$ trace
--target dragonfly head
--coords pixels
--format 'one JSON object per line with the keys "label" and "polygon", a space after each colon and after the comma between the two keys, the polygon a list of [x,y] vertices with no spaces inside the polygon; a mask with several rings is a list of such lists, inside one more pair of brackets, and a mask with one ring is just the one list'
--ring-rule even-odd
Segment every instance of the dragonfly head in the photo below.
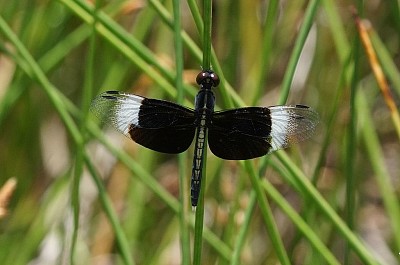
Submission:
{"label": "dragonfly head", "polygon": [[203,88],[207,88],[211,89],[211,87],[216,87],[219,85],[220,81],[218,75],[213,72],[214,71],[208,70],[204,70],[198,74],[196,78],[196,80],[197,84],[201,86]]}

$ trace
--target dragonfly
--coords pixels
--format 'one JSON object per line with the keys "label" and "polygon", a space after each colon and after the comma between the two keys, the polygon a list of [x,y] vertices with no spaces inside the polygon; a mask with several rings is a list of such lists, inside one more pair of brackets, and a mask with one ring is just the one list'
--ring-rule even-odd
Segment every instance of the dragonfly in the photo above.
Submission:
{"label": "dragonfly", "polygon": [[206,146],[206,137],[211,151],[215,156],[227,160],[245,160],[264,156],[276,150],[285,148],[292,144],[303,141],[311,137],[319,120],[317,112],[305,105],[285,105],[265,107],[247,107],[218,111],[214,111],[215,99],[213,89],[219,85],[220,81],[216,73],[211,70],[203,70],[195,77],[200,89],[195,99],[195,110],[184,106],[163,100],[143,97],[138,95],[115,91],[106,91],[99,95],[92,101],[91,110],[102,122],[112,126],[117,130],[140,145],[152,150],[163,153],[174,154],[186,151],[195,139],[193,162],[191,178],[191,203],[193,207],[197,207],[200,190],[203,164],[203,158]]}

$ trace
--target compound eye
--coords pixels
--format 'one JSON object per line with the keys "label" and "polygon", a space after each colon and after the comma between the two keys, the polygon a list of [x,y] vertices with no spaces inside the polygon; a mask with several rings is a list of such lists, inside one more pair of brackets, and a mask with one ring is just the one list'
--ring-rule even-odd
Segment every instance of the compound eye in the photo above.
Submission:
{"label": "compound eye", "polygon": [[210,78],[211,78],[213,83],[213,87],[217,87],[219,85],[220,81],[219,77],[218,76],[218,75],[213,72],[211,73],[210,74]]}
{"label": "compound eye", "polygon": [[218,76],[213,72],[209,70],[210,71],[203,71],[198,74],[196,78],[196,81],[198,85],[206,84],[210,84],[210,82],[213,87],[217,87],[219,85],[220,81]]}
{"label": "compound eye", "polygon": [[203,71],[199,73],[196,78],[196,83],[199,85],[204,84],[202,83],[206,82],[207,77],[208,79],[208,72],[204,71]]}

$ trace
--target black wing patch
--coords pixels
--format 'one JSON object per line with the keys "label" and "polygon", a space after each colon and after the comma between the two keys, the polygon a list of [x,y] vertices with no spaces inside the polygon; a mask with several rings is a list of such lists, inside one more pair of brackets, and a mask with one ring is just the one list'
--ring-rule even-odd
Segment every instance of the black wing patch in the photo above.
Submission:
{"label": "black wing patch", "polygon": [[240,160],[258,157],[266,154],[271,148],[270,140],[271,124],[271,120],[268,108],[247,107],[249,108],[242,108],[225,111],[215,112],[212,117],[211,123],[209,127],[208,141],[211,151],[217,156],[224,159],[235,160]]}
{"label": "black wing patch", "polygon": [[195,132],[195,115],[193,110],[184,107],[171,102],[154,99],[150,99],[135,95],[114,91],[107,91],[96,97],[92,103],[91,109],[101,120],[111,125],[116,129],[139,144],[152,150],[165,153],[180,153],[188,149],[193,140]]}
{"label": "black wing patch", "polygon": [[255,107],[241,108],[232,110],[216,112],[213,115],[211,123],[209,127],[209,145],[212,152],[217,156],[223,159],[234,160],[244,160],[262,156],[276,150],[285,148],[294,143],[302,141],[310,137],[314,130],[318,122],[318,117],[317,113],[307,106],[296,105],[292,106]]}

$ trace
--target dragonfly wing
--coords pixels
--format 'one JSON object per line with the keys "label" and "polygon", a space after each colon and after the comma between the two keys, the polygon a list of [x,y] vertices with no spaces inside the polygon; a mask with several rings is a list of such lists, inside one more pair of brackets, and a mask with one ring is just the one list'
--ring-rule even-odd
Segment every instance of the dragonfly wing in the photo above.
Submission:
{"label": "dragonfly wing", "polygon": [[179,153],[185,151],[190,145],[194,137],[195,131],[195,115],[193,110],[171,102],[161,100],[145,98],[137,95],[124,93],[116,91],[108,91],[101,94],[94,99],[91,106],[91,110],[104,122],[111,125],[116,129],[137,143],[152,150],[165,153]]}
{"label": "dragonfly wing", "polygon": [[313,132],[318,121],[318,117],[317,113],[307,106],[298,105],[292,106],[254,107],[236,109],[225,111],[215,112],[209,127],[209,138],[208,140],[211,151],[217,156],[224,159],[233,160],[244,160],[262,156],[276,150],[285,148],[294,143],[302,141],[310,137]]}

